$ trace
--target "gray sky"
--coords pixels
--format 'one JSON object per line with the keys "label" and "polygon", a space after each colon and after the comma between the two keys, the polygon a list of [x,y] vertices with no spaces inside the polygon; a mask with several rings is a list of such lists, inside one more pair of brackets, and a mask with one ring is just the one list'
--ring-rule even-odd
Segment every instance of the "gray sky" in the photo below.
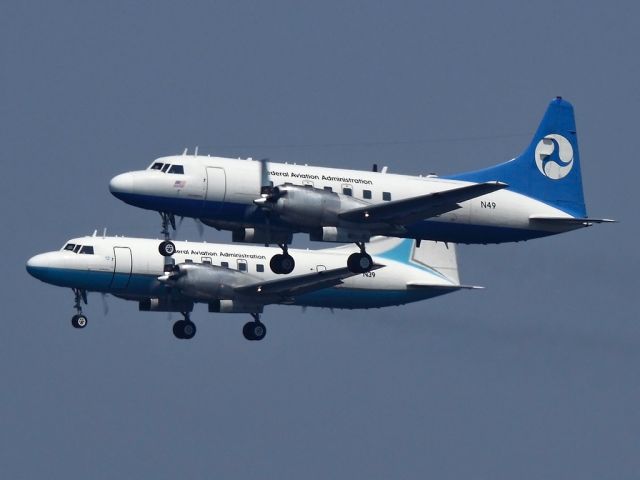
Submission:
{"label": "gray sky", "polygon": [[[4,313],[0,328],[0,470],[3,478],[322,478],[627,479],[640,477],[640,412],[637,215],[637,120],[640,109],[638,2],[582,3],[555,1],[530,2],[262,2],[4,2],[0,8],[0,144],[3,152],[2,249],[8,256],[2,282]],[[265,342],[246,342],[240,334],[245,315],[209,315],[202,306],[194,312],[199,334],[190,342],[174,340],[167,314],[138,313],[136,304],[110,298],[108,316],[104,316],[99,296],[90,296],[88,329],[76,332],[70,325],[72,293],[29,278],[23,264],[32,254],[59,248],[67,238],[107,227],[111,233],[157,237],[159,216],[123,205],[108,193],[108,180],[117,173],[146,166],[153,158],[200,146],[199,152],[368,169],[374,162],[401,173],[452,173],[487,166],[517,155],[526,145],[553,96],[562,95],[575,104],[587,206],[591,215],[617,218],[623,222],[516,245],[460,247],[463,281],[487,286],[485,291],[463,292],[404,307],[369,311],[335,311],[270,306],[263,317],[270,330]],[[335,147],[321,144],[420,141],[393,145]],[[231,235],[207,229],[207,241],[229,241]],[[187,221],[180,237],[197,240],[197,230]]]}

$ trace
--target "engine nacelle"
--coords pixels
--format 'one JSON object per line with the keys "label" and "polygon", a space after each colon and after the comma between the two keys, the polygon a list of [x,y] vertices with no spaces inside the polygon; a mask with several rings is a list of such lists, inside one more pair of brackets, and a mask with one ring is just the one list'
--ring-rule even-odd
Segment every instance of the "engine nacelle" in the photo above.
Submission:
{"label": "engine nacelle", "polygon": [[228,300],[219,300],[209,303],[208,307],[208,311],[214,313],[260,313],[264,310],[262,305],[252,304],[240,301],[226,299]]}
{"label": "engine nacelle", "polygon": [[196,264],[184,263],[175,267],[174,271],[169,273],[161,280],[168,286],[197,301],[214,301],[223,298],[232,298],[235,296],[234,287],[245,285],[254,281],[249,275],[238,271],[223,267],[205,264]]}
{"label": "engine nacelle", "polygon": [[311,230],[309,235],[310,241],[339,242],[343,243],[358,242],[368,242],[371,236],[370,232],[339,227],[331,226],[327,226]]}
{"label": "engine nacelle", "polygon": [[244,229],[232,230],[232,241],[235,242],[253,243],[270,244],[290,244],[292,241],[292,232],[287,230],[258,228],[242,228]]}
{"label": "engine nacelle", "polygon": [[256,202],[263,207],[277,213],[282,220],[305,227],[316,227],[320,225],[337,225],[341,222],[338,217],[339,212],[359,208],[368,204],[352,197],[308,186],[301,186],[287,183],[272,189],[271,193]]}
{"label": "engine nacelle", "polygon": [[169,298],[150,298],[139,301],[139,311],[169,312],[191,312],[193,309],[193,301],[177,300]]}

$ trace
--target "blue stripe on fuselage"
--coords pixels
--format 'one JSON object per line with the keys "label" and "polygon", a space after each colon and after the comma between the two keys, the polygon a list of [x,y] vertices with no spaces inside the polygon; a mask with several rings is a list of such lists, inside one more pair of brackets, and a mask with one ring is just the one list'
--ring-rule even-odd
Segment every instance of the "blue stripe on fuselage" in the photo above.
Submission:
{"label": "blue stripe on fuselage", "polygon": [[250,221],[261,225],[266,221],[262,210],[253,205],[249,205],[234,203],[205,201],[198,199],[181,198],[134,194],[117,192],[112,192],[114,196],[131,205],[150,210],[173,213],[174,215],[197,218],[208,218],[225,221]]}
{"label": "blue stripe on fuselage", "polygon": [[[422,289],[392,290],[357,289],[343,288],[328,288],[305,294],[296,298],[293,304],[301,306],[354,309],[361,308],[377,308],[404,304],[418,301],[449,293],[455,290],[434,288]],[[122,289],[110,289],[113,273],[107,272],[41,267],[28,267],[29,273],[42,281],[59,286],[114,294],[138,296],[160,297],[166,294],[166,289],[157,279],[155,275],[132,274],[127,287]]]}
{"label": "blue stripe on fuselage", "polygon": [[[156,275],[145,275],[137,274],[131,275],[127,284],[125,280],[122,284],[126,284],[126,288],[116,289],[111,288],[112,281],[115,273],[110,272],[82,270],[63,268],[37,267],[27,267],[28,273],[44,282],[63,287],[76,288],[100,292],[129,293],[135,295],[161,295],[165,292],[164,287],[157,279]],[[122,277],[128,276],[126,274],[119,273],[115,274]]]}
{"label": "blue stripe on fuselage", "polygon": [[[171,198],[156,196],[121,193],[113,192],[115,196],[127,203],[138,207],[156,211],[170,212],[180,216],[199,218],[206,218],[229,222],[237,222],[239,227],[250,224],[257,226],[266,225],[266,219],[262,210],[254,206],[234,203],[224,203],[182,198]],[[403,237],[447,242],[481,244],[523,241],[555,234],[555,232],[533,230],[438,221],[426,220],[406,226],[407,232]],[[278,224],[277,219],[271,219],[271,225]]]}
{"label": "blue stripe on fuselage", "polygon": [[372,290],[347,288],[341,287],[320,290],[302,295],[296,298],[294,302],[295,305],[316,307],[349,309],[368,308],[379,308],[416,302],[456,291],[451,289],[441,289],[433,288],[398,290]]}

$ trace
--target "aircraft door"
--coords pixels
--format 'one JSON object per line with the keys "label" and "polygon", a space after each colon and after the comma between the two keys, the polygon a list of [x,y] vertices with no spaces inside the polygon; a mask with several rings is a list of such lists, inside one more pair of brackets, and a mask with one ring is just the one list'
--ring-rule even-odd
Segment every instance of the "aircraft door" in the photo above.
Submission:
{"label": "aircraft door", "polygon": [[207,167],[207,184],[205,200],[205,212],[215,211],[222,207],[225,199],[226,191],[226,175],[223,168],[215,167]]}
{"label": "aircraft door", "polygon": [[132,271],[132,257],[130,248],[126,247],[114,247],[114,273],[111,285],[111,289],[126,289],[129,283]]}

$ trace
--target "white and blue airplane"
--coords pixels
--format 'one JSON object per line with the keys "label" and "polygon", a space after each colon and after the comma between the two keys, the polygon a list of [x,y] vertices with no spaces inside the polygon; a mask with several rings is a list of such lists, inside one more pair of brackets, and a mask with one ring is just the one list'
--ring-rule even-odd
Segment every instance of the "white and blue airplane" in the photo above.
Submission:
{"label": "white and blue airplane", "polygon": [[177,338],[190,339],[196,334],[196,325],[189,319],[195,303],[206,303],[210,312],[251,314],[254,320],[244,324],[243,335],[247,340],[262,340],[266,334],[266,327],[259,319],[265,305],[275,304],[352,309],[378,308],[423,300],[466,288],[482,288],[460,285],[454,244],[423,242],[419,247],[414,240],[382,237],[373,238],[369,247],[375,263],[368,272],[354,273],[342,264],[344,256],[356,247],[349,245],[320,250],[295,250],[298,260],[291,275],[284,277],[278,276],[265,267],[276,248],[175,241],[174,264],[167,264],[156,248],[158,240],[135,238],[97,236],[95,232],[92,236],[70,239],[60,250],[36,255],[28,260],[26,267],[30,274],[43,282],[73,289],[76,314],[71,318],[74,328],[84,328],[88,321],[81,308],[87,301],[87,292],[100,292],[139,302],[140,311],[180,312],[185,318],[174,323],[173,332]]}
{"label": "white and blue airplane", "polygon": [[296,264],[286,248],[295,232],[308,233],[312,241],[355,242],[360,249],[349,256],[347,264],[352,272],[365,272],[374,264],[371,256],[366,253],[365,244],[372,236],[379,235],[460,243],[482,244],[521,241],[560,233],[612,220],[588,218],[583,193],[580,162],[573,106],[558,96],[550,104],[530,144],[521,155],[507,162],[482,170],[443,177],[398,175],[380,171],[362,171],[260,161],[183,154],[158,158],[145,170],[120,174],[110,181],[110,189],[113,195],[131,205],[160,212],[165,240],[157,246],[163,255],[171,256],[176,247],[170,240],[169,225],[175,226],[175,216],[193,217],[212,227],[232,231],[232,241],[281,245],[282,252],[271,259],[270,266],[275,273],[290,273]]}

